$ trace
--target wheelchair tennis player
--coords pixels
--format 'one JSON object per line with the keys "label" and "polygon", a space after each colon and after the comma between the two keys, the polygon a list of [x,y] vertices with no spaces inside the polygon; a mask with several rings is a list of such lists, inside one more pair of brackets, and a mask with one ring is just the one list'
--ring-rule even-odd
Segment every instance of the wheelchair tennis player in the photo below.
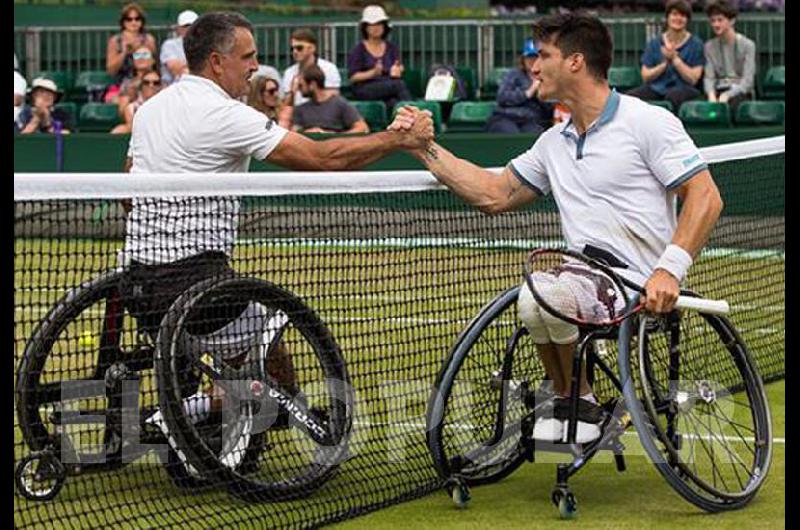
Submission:
{"label": "wheelchair tennis player", "polygon": [[[544,132],[529,150],[512,160],[499,175],[456,157],[438,144],[412,151],[438,179],[460,197],[489,215],[510,211],[551,193],[556,201],[567,248],[604,262],[625,278],[646,288],[645,309],[659,314],[671,311],[678,297],[680,282],[704,245],[722,210],[722,201],[705,161],[677,118],[668,111],[610,89],[606,76],[614,54],[610,32],[598,18],[580,12],[543,17],[533,27],[539,53],[533,71],[540,81],[539,98],[560,101],[571,110],[571,119]],[[579,333],[579,327],[554,317],[537,303],[524,283],[518,299],[518,315],[529,331],[553,387],[553,403],[536,419],[533,438],[544,441],[566,441],[566,398],[570,397],[572,361]],[[620,311],[622,300],[609,300],[603,288],[604,277],[580,270],[551,276],[544,287],[572,306],[571,311],[587,314]],[[578,424],[575,443],[587,443],[600,437],[598,403],[586,378],[586,370],[581,370]],[[686,67],[677,56],[670,64],[682,75]],[[414,118],[415,110],[405,108],[398,112]],[[676,213],[676,195],[682,202],[680,217]]]}

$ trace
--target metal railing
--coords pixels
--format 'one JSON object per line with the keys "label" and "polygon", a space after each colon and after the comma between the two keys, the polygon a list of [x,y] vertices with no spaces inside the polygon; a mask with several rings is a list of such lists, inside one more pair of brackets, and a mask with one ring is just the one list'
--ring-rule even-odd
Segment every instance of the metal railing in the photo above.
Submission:
{"label": "metal railing", "polygon": [[[404,62],[409,68],[424,69],[435,63],[444,63],[475,69],[481,85],[494,67],[515,65],[522,40],[530,34],[531,20],[465,20],[393,21],[391,39],[400,47]],[[87,27],[19,27],[14,29],[15,49],[29,80],[42,71],[56,70],[76,72],[87,70],[104,70],[108,38],[119,30],[116,26]],[[655,16],[604,19],[612,32],[615,44],[614,65],[638,66],[646,41],[661,31],[663,17]],[[783,15],[751,17],[740,16],[736,29],[755,41],[759,52],[758,62],[760,73],[773,65],[785,64],[785,32]],[[320,55],[345,69],[347,54],[360,38],[357,22],[335,22],[309,25],[317,34]],[[282,70],[291,64],[289,37],[293,29],[302,25],[288,26],[284,24],[255,24],[255,33],[260,61]],[[698,17],[690,23],[690,30],[704,40],[710,37],[710,29],[704,17]],[[165,25],[148,28],[160,43],[170,36],[171,29]]]}

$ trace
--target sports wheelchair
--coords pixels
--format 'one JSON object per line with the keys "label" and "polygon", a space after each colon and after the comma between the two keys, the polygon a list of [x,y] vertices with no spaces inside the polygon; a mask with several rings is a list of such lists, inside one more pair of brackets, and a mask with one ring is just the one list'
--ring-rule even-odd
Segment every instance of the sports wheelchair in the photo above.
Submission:
{"label": "sports wheelchair", "polygon": [[[16,457],[15,481],[19,494],[30,500],[51,500],[60,492],[66,477],[117,470],[156,447],[165,470],[177,486],[191,490],[220,485],[242,499],[255,502],[285,500],[307,496],[329,479],[346,456],[353,411],[353,396],[345,363],[331,332],[313,310],[291,292],[261,279],[233,276],[212,278],[193,285],[173,302],[155,338],[138,329],[136,320],[125,311],[119,288],[124,268],[107,272],[67,292],[34,328],[19,364],[16,383],[16,409],[18,424],[30,454]],[[205,337],[193,334],[193,327],[210,309],[228,304],[246,306],[259,303],[265,316],[248,330],[223,329]],[[274,351],[281,346],[290,349],[298,390],[290,391],[278,384],[266,368]],[[219,411],[212,408],[200,422],[187,406],[187,397],[205,392],[221,394]],[[221,361],[219,350],[237,351],[237,363]],[[156,413],[162,415],[166,430],[146,421]],[[80,446],[89,445],[96,451],[82,451]]]}
{"label": "sports wheelchair", "polygon": [[[611,329],[581,329],[573,361],[572,396],[577,396],[582,362],[602,409],[601,438],[586,444],[576,444],[577,399],[571,399],[565,439],[560,442],[536,442],[532,436],[535,419],[552,398],[551,386],[527,331],[518,318],[516,304],[521,287],[510,288],[488,303],[458,336],[437,377],[427,410],[427,443],[434,465],[454,503],[463,508],[470,499],[470,487],[497,482],[514,472],[525,461],[535,462],[537,453],[552,452],[571,454],[572,462],[557,464],[556,483],[550,497],[564,519],[577,515],[577,501],[567,482],[600,451],[611,451],[618,471],[625,471],[624,445],[635,442],[628,430],[633,426],[643,449],[670,486],[687,501],[710,513],[744,507],[755,495],[768,473],[772,452],[772,431],[765,392],[755,365],[741,337],[725,317],[701,313],[675,311],[666,315],[635,314]],[[626,311],[639,301],[631,300]],[[697,296],[687,290],[682,295]]]}

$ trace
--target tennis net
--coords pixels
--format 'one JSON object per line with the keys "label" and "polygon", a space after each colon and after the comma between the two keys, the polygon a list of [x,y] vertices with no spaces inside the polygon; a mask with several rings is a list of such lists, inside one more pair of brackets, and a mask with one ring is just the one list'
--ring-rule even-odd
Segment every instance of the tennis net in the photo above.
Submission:
{"label": "tennis net", "polygon": [[[15,526],[107,527],[125,523],[138,527],[219,528],[257,521],[267,527],[311,527],[342,520],[426,494],[443,486],[431,463],[425,440],[425,411],[438,370],[460,331],[496,295],[521,282],[524,257],[536,246],[563,246],[556,207],[549,197],[516,212],[488,217],[458,200],[425,171],[294,173],[258,173],[221,175],[15,174],[14,279],[15,309],[15,468],[48,448],[46,442],[55,432],[85,453],[105,454],[94,467],[88,456],[71,460],[63,488],[51,500],[31,500],[15,493]],[[124,400],[124,392],[102,390],[120,384],[113,370],[138,366],[138,405],[152,413],[158,398],[153,367],[135,349],[149,342],[146,326],[134,327],[125,294],[142,286],[111,274],[132,275],[135,261],[190,259],[197,252],[222,248],[231,241],[230,267],[242,277],[264,279],[292,292],[318,315],[339,347],[352,385],[354,412],[348,453],[334,475],[303,498],[271,503],[238,501],[220,488],[198,487],[199,493],[175,486],[165,465],[146,455],[122,466],[109,451],[112,414],[106,414],[113,397]],[[731,319],[745,340],[765,381],[784,377],[784,181],[785,137],[703,148],[726,206],[708,244],[690,271],[686,286],[708,297],[728,300],[732,307]],[[301,338],[286,334],[295,383],[320,377],[313,356]],[[272,449],[261,456],[276,477],[297,459],[286,431],[266,434]],[[207,261],[189,263],[183,276],[166,277],[176,296],[203,267],[216,267],[213,255]],[[101,397],[69,386],[71,407],[63,403],[63,381],[99,381]],[[77,409],[100,417],[72,424],[64,418]],[[109,320],[118,318],[122,333],[110,344]],[[127,214],[130,199],[143,214]],[[125,365],[122,350],[137,358]],[[153,272],[144,265],[136,274],[147,276]]]}

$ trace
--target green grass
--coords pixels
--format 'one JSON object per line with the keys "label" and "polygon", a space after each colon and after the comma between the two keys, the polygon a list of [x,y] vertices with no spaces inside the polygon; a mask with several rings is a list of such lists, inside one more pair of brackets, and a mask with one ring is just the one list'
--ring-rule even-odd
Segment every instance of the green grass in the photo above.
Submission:
{"label": "green grass", "polygon": [[[308,301],[325,320],[343,350],[356,392],[357,419],[352,440],[354,459],[342,465],[340,473],[307,500],[277,505],[246,505],[219,490],[188,494],[173,487],[162,467],[150,457],[113,473],[70,478],[56,501],[33,504],[15,496],[15,521],[19,527],[40,519],[55,529],[78,525],[109,526],[133,520],[136,526],[180,525],[185,528],[219,527],[256,519],[272,525],[285,522],[298,512],[321,521],[323,503],[346,512],[350,505],[366,506],[413,493],[411,484],[432,484],[435,478],[422,429],[399,425],[423,423],[430,387],[453,340],[484,303],[519,280],[524,251],[411,247],[354,250],[348,247],[270,246],[250,244],[237,246],[234,263],[242,274],[262,276],[290,289]],[[783,445],[777,445],[772,470],[764,490],[747,510],[706,519],[672,492],[644,457],[630,456],[628,473],[618,475],[611,464],[593,463],[572,481],[580,503],[582,526],[590,522],[603,526],[641,526],[679,521],[682,526],[733,521],[737,525],[757,526],[756,517],[775,527],[783,505]],[[555,512],[548,500],[556,466],[547,464],[526,465],[500,484],[473,490],[474,502],[468,511],[455,511],[446,495],[439,493],[344,524],[447,526],[530,525],[555,521]],[[120,241],[63,241],[15,239],[15,366],[19,363],[28,337],[37,323],[65,290],[114,266]],[[783,357],[783,259],[705,256],[694,265],[692,287],[703,293],[729,299],[734,309],[733,319],[755,354]],[[98,333],[101,308],[69,330],[48,367],[50,377],[84,378],[93,364],[93,350],[78,343],[81,332]],[[769,385],[776,436],[784,436],[783,382]],[[15,419],[15,461],[28,453]],[[742,286],[770,294],[755,307],[751,298],[741,295]],[[146,388],[152,388],[152,374],[144,374]]]}
{"label": "green grass", "polygon": [[[410,527],[435,530],[451,529],[564,527],[595,528],[695,528],[703,526],[716,529],[765,528],[784,528],[785,509],[785,443],[775,443],[772,465],[768,478],[754,500],[743,510],[710,515],[693,507],[676,494],[643,456],[627,457],[628,470],[618,474],[612,461],[592,462],[569,482],[579,502],[579,517],[573,522],[560,520],[558,512],[548,499],[555,481],[555,463],[525,464],[511,476],[496,484],[472,488],[472,500],[467,509],[458,509],[443,491],[334,526],[338,530],[348,530]],[[775,438],[785,438],[785,382],[781,381],[767,385]]]}

